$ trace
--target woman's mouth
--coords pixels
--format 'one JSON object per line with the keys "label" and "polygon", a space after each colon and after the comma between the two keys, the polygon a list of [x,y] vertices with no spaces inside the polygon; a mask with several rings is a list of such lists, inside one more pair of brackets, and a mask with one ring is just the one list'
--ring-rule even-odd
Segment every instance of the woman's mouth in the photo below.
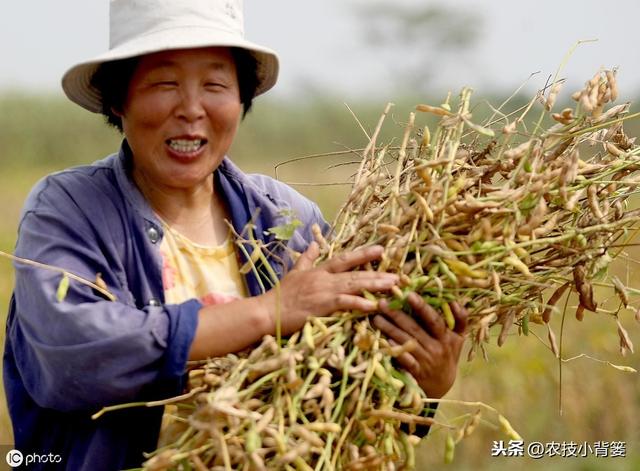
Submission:
{"label": "woman's mouth", "polygon": [[200,150],[206,142],[206,140],[197,138],[198,139],[189,139],[182,138],[178,139],[168,139],[166,142],[170,149],[178,154],[186,155],[185,156],[193,154]]}

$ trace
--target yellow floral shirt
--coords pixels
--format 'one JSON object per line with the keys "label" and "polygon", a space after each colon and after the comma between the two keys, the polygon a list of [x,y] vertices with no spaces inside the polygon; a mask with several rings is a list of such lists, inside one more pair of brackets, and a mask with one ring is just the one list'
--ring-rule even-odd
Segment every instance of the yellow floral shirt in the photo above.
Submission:
{"label": "yellow floral shirt", "polygon": [[[248,293],[244,280],[239,271],[231,233],[223,244],[211,247],[196,244],[163,222],[164,234],[160,249],[163,264],[162,273],[165,302],[169,304],[176,304],[195,298],[199,300],[205,305],[219,304],[246,297]],[[185,424],[175,418],[179,411],[174,404],[165,407],[158,443],[158,448],[172,443],[186,430]]]}
{"label": "yellow floral shirt", "polygon": [[195,298],[201,301],[205,305],[219,304],[242,298],[247,296],[247,289],[243,278],[240,274],[231,233],[227,238],[225,242],[218,246],[205,246],[193,242],[163,222],[164,236],[160,248],[163,263],[162,276],[166,304],[177,304]]}

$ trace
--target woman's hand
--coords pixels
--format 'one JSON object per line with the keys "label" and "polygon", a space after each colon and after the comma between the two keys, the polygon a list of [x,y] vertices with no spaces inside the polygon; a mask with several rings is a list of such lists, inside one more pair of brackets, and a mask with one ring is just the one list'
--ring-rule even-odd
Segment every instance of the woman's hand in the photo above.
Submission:
{"label": "woman's hand", "polygon": [[450,389],[454,382],[456,376],[458,362],[464,340],[464,334],[467,322],[467,311],[455,302],[450,304],[455,320],[454,330],[447,329],[443,318],[416,293],[410,293],[407,299],[415,314],[414,318],[401,311],[389,309],[388,302],[380,300],[380,309],[384,315],[376,315],[373,321],[375,326],[388,337],[390,341],[396,344],[402,344],[414,338],[417,345],[413,351],[405,353],[398,357],[399,362],[414,378],[429,398],[440,398]]}
{"label": "woman's hand", "polygon": [[362,294],[364,290],[375,292],[389,290],[398,280],[397,275],[367,271],[348,271],[354,268],[380,258],[384,249],[378,245],[342,254],[316,267],[312,266],[319,255],[319,246],[314,241],[300,257],[292,270],[281,279],[279,287],[259,296],[245,298],[224,304],[204,306],[199,312],[198,323],[189,354],[189,360],[198,360],[243,350],[267,334],[274,335],[276,328],[276,317],[280,315],[282,335],[288,335],[302,328],[308,317],[315,316],[325,316],[341,310],[358,310],[371,313],[377,309],[377,304],[364,298]]}
{"label": "woman's hand", "polygon": [[341,254],[315,267],[313,265],[319,254],[319,247],[314,241],[300,257],[292,270],[281,279],[279,290],[273,289],[263,295],[268,314],[274,328],[278,308],[280,314],[282,333],[286,335],[300,329],[310,316],[325,316],[341,310],[359,310],[363,312],[374,312],[377,308],[376,303],[366,299],[362,295],[363,291],[377,292],[389,290],[398,280],[398,275],[368,271],[348,271],[380,258],[383,252],[383,246],[372,246]]}

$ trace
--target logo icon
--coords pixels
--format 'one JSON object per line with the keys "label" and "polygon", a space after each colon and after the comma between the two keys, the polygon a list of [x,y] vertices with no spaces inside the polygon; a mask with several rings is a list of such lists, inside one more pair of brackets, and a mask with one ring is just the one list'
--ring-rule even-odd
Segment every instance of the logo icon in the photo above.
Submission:
{"label": "logo icon", "polygon": [[18,450],[13,449],[8,452],[6,456],[6,460],[7,464],[11,467],[17,467],[21,465],[23,461],[23,454]]}

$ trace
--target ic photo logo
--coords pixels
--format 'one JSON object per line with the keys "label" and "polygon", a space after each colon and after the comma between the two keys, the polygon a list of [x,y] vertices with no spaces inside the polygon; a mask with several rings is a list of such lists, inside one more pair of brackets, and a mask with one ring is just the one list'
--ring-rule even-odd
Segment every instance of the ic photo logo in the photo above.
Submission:
{"label": "ic photo logo", "polygon": [[18,450],[13,449],[6,453],[6,461],[9,466],[13,468],[13,467],[17,467],[21,465],[23,461],[23,454]]}
{"label": "ic photo logo", "polygon": [[13,468],[16,468],[24,464],[27,467],[36,463],[38,464],[47,463],[62,463],[62,456],[57,454],[49,453],[45,454],[31,453],[25,455],[20,450],[12,449],[6,453],[6,461],[9,466]]}

